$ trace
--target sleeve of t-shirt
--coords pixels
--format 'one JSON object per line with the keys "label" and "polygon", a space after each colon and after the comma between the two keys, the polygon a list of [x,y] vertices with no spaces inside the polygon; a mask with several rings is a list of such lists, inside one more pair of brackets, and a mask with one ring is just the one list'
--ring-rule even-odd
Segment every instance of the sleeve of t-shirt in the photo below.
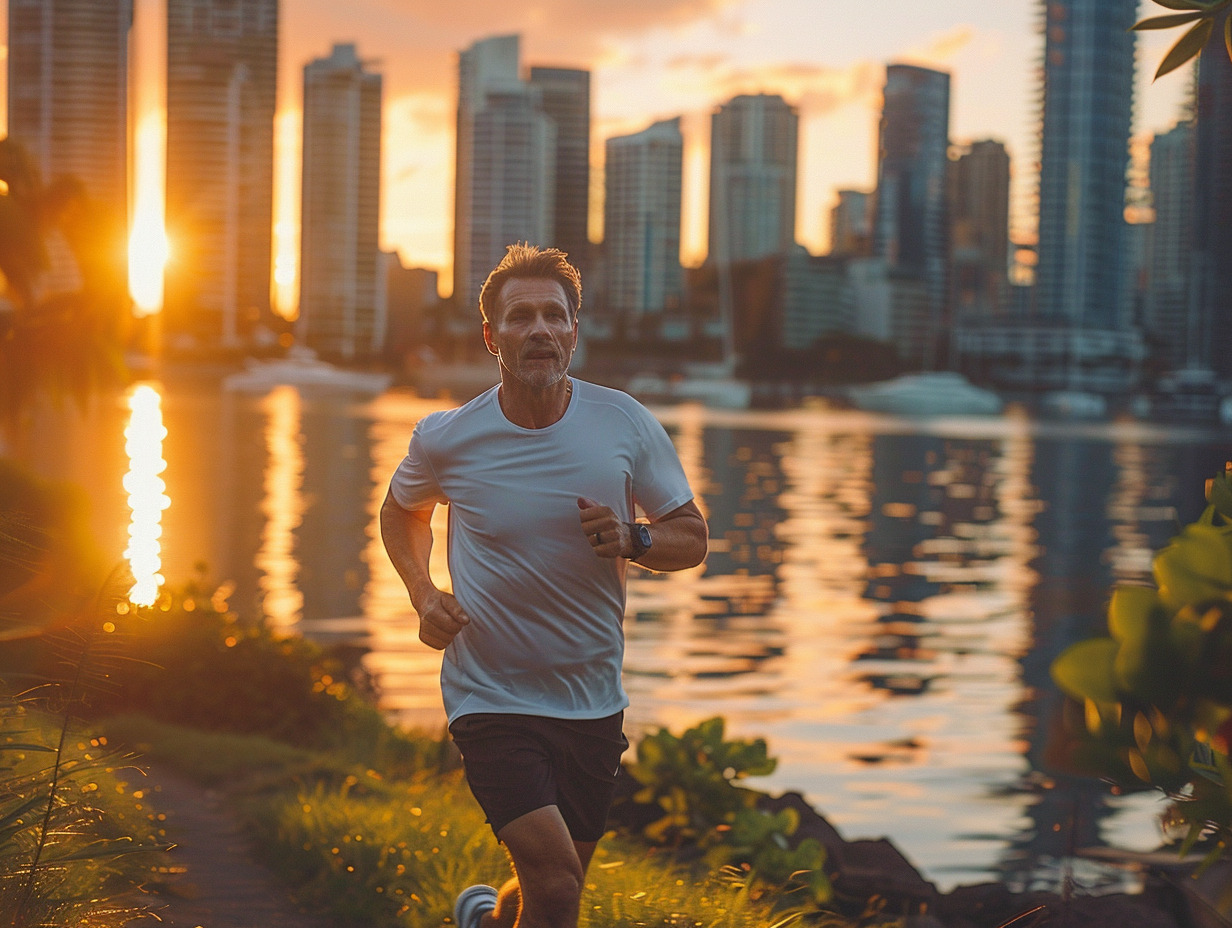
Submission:
{"label": "sleeve of t-shirt", "polygon": [[676,451],[665,429],[648,411],[644,411],[639,420],[641,435],[641,445],[633,477],[633,489],[634,497],[649,517],[654,520],[668,513],[694,498]]}
{"label": "sleeve of t-shirt", "polygon": [[428,508],[436,504],[444,504],[449,501],[441,488],[417,425],[412,434],[407,454],[399,464],[391,480],[390,491],[395,501],[403,508],[410,511]]}

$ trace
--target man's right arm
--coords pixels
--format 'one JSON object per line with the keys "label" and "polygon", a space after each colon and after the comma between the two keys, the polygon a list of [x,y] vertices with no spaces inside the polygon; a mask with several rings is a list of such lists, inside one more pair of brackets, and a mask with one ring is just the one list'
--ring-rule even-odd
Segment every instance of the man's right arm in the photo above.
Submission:
{"label": "man's right arm", "polygon": [[413,510],[404,509],[388,492],[381,509],[380,520],[382,539],[388,555],[407,589],[412,604],[420,619],[419,637],[422,642],[437,650],[443,650],[470,620],[453,595],[439,590],[431,580],[429,566],[433,541],[431,523],[434,506]]}

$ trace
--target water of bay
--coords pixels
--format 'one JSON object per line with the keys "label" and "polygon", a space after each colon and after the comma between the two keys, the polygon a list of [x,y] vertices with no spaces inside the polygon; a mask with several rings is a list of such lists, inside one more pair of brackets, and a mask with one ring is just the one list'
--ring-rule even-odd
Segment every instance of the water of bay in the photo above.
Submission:
{"label": "water of bay", "polygon": [[[1104,844],[1146,851],[1158,844],[1160,800],[1152,794],[1113,797],[1101,783],[1058,776],[1049,755],[1061,701],[1047,674],[1049,663],[1067,644],[1103,629],[1102,609],[1112,582],[1149,582],[1151,553],[1201,510],[1202,483],[1228,456],[1228,434],[1131,422],[1082,425],[1034,422],[1023,416],[914,422],[821,408],[735,413],[679,405],[655,410],[671,434],[712,529],[711,555],[701,568],[669,575],[631,574],[626,628],[630,734],[722,715],[732,736],[766,738],[779,768],[752,785],[774,792],[797,789],[849,838],[887,836],[939,887],[995,879],[1019,886],[1058,883],[1075,849]],[[415,420],[446,403],[394,391],[371,400],[276,390],[259,398],[223,393],[212,383],[156,383],[162,399],[166,494],[171,501],[162,518],[163,574],[175,584],[204,568],[215,581],[233,584],[232,607],[311,637],[360,645],[390,713],[412,724],[440,726],[439,654],[419,644],[410,603],[380,544],[376,513]],[[78,417],[61,411],[33,431],[25,454],[38,472],[75,481],[89,492],[96,535],[118,559],[131,522],[124,482],[126,406],[120,397]],[[1076,876],[1092,889],[1126,882],[1112,871],[1078,863]],[[444,545],[436,545],[433,569],[445,583]]]}

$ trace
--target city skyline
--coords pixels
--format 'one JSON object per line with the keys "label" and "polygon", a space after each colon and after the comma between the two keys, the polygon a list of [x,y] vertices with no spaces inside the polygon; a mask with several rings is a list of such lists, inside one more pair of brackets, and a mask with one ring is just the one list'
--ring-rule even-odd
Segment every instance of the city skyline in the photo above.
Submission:
{"label": "city skyline", "polygon": [[[951,137],[957,143],[992,137],[1005,143],[1014,165],[1012,224],[1018,236],[1031,227],[1028,201],[1034,187],[1031,142],[1038,130],[1035,69],[1042,54],[1035,0],[1014,0],[991,9],[970,0],[930,4],[926,12],[903,2],[871,24],[854,3],[837,0],[807,4],[686,0],[663,4],[629,2],[609,5],[578,20],[582,5],[555,0],[525,12],[479,2],[442,12],[415,2],[398,5],[372,0],[342,10],[318,0],[284,4],[280,23],[278,104],[276,122],[276,278],[282,287],[297,276],[299,206],[300,68],[339,41],[354,41],[386,80],[381,247],[398,250],[407,263],[437,268],[445,281],[452,278],[453,137],[457,55],[475,40],[504,32],[520,33],[526,62],[591,70],[594,111],[591,138],[592,163],[600,167],[605,139],[642,130],[657,119],[681,116],[685,143],[683,260],[697,265],[705,255],[708,120],[719,104],[741,92],[780,93],[800,110],[800,186],[796,222],[797,239],[815,253],[828,249],[828,214],[840,188],[872,189],[876,179],[875,138],[887,63],[917,63],[951,72],[954,99]],[[1146,33],[1139,40],[1135,142],[1143,149],[1153,133],[1171,128],[1190,82],[1180,73],[1150,84],[1150,65],[1175,38],[1169,33]],[[136,0],[137,132],[160,100],[148,89],[161,73],[158,44],[165,32],[155,0]],[[599,238],[602,196],[591,196],[591,238]],[[602,191],[602,172],[592,173],[592,192]],[[1143,13],[1157,9],[1143,0]]]}

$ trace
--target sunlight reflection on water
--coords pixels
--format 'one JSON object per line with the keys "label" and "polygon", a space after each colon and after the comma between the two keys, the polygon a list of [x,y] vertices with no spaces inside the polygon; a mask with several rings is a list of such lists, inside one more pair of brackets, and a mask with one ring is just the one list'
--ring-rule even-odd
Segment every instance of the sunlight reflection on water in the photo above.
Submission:
{"label": "sunlight reflection on water", "polygon": [[128,531],[129,541],[123,554],[135,581],[128,594],[130,602],[142,606],[153,605],[165,580],[160,571],[162,566],[161,557],[162,514],[170,504],[162,474],[168,465],[162,454],[164,440],[168,434],[162,419],[160,392],[151,385],[141,384],[131,390],[127,404],[131,414],[124,431],[128,469],[122,480],[131,514]]}

